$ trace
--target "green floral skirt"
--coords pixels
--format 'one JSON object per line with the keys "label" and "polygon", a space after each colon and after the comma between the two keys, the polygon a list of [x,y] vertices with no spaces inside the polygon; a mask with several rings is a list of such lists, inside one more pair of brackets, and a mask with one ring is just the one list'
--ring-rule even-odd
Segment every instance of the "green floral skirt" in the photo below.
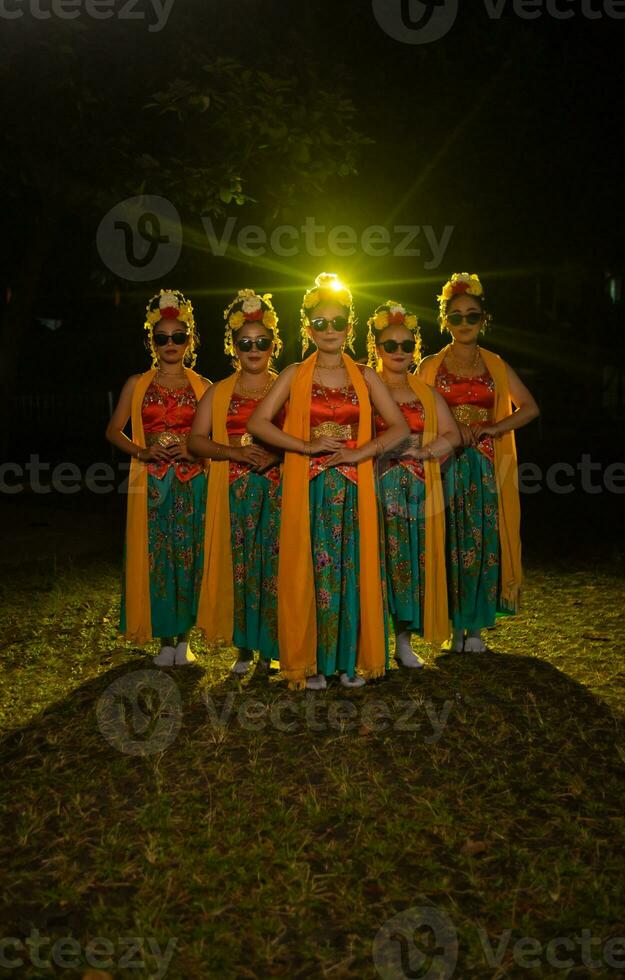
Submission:
{"label": "green floral skirt", "polygon": [[[337,469],[329,468],[313,478],[309,485],[310,523],[316,602],[317,630],[317,669],[319,673],[329,676],[337,672],[346,672],[350,677],[356,673],[358,637],[360,616],[359,569],[358,488]],[[386,641],[386,664],[388,668],[388,645]]]}
{"label": "green floral skirt", "polygon": [[234,624],[233,641],[236,647],[258,650],[263,659],[279,659],[277,628],[277,591],[281,490],[280,484],[254,472],[244,474],[230,484],[230,507],[232,552],[234,583]]}
{"label": "green floral skirt", "polygon": [[498,495],[493,464],[482,452],[471,446],[462,449],[455,457],[455,463],[447,468],[443,475],[446,501],[446,548],[450,617],[454,628],[476,630],[494,626],[496,615],[505,615],[507,611],[499,607],[498,600],[500,588],[500,549],[498,519]]}
{"label": "green floral skirt", "polygon": [[386,471],[379,480],[379,494],[382,510],[384,531],[386,588],[389,612],[398,628],[422,633],[424,600],[425,528],[425,484],[409,470],[396,464]]}
{"label": "green floral skirt", "polygon": [[[152,634],[156,637],[175,637],[191,628],[196,620],[203,566],[204,524],[207,485],[205,476],[202,472],[184,483],[177,479],[173,466],[169,468],[165,476],[159,479],[148,473],[148,545]],[[123,578],[120,630],[126,632],[125,574]]]}

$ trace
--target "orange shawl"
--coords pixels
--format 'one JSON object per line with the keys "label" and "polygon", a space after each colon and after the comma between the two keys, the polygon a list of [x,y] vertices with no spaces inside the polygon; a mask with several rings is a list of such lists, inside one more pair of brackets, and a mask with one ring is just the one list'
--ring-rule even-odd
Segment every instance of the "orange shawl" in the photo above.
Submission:
{"label": "orange shawl", "polygon": [[[317,673],[317,657],[316,602],[310,529],[309,496],[309,456],[286,451],[284,464],[278,581],[278,624],[281,670],[292,687],[304,687],[306,678]],[[385,673],[385,650],[384,617],[381,580],[377,507],[372,460],[358,463],[358,486],[360,622],[357,661],[358,670],[366,679],[381,676]],[[317,359],[316,353],[298,366],[293,379],[284,431],[306,442],[310,437],[310,410],[313,374]],[[372,432],[372,411],[367,385],[354,361],[344,354],[344,362],[350,380],[358,396],[360,412],[357,445],[361,446],[370,440]]]}
{"label": "orange shawl", "polygon": [[[501,584],[500,605],[508,611],[515,612],[518,607],[522,577],[520,529],[520,502],[517,478],[517,458],[514,431],[509,431],[493,440],[495,451],[495,471],[498,493],[498,506],[501,564]],[[480,347],[481,356],[495,384],[494,422],[498,422],[513,413],[505,362],[496,354]],[[422,378],[434,387],[437,372],[444,359],[446,348],[429,360],[423,369]]]}
{"label": "orange shawl", "polygon": [[[209,643],[232,644],[234,616],[234,594],[229,497],[229,460],[211,460],[208,484],[204,547],[204,566],[197,621]],[[238,376],[236,372],[214,386],[212,412],[212,439],[226,446],[229,441],[227,429],[227,414]]]}
{"label": "orange shawl", "polygon": [[[133,457],[131,461],[129,478],[126,535],[125,582],[126,620],[126,630],[124,635],[136,643],[143,644],[152,639],[151,612],[149,581],[147,498],[147,466]],[[138,377],[132,397],[131,408],[132,441],[144,449],[146,444],[142,420],[142,407],[145,394],[156,374],[156,369],[151,369]],[[206,388],[206,381],[192,369],[186,369],[187,377],[199,402]]]}
{"label": "orange shawl", "polygon": [[[448,637],[449,628],[446,572],[444,559],[445,549],[445,507],[441,479],[439,459],[424,460],[425,484],[425,583],[423,637],[427,641],[438,644]],[[408,373],[408,383],[423,406],[425,414],[425,423],[422,440],[423,447],[437,438],[438,424],[435,395],[431,387],[415,375]]]}

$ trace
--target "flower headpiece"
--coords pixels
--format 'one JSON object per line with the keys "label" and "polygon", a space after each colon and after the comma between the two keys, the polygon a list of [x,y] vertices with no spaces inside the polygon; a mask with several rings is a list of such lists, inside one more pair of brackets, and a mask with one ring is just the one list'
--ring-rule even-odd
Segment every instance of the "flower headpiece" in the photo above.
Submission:
{"label": "flower headpiece", "polygon": [[252,289],[240,289],[236,296],[224,311],[224,318],[226,325],[224,344],[225,353],[231,356],[236,367],[239,362],[238,355],[234,345],[234,335],[246,322],[257,322],[263,326],[272,333],[274,342],[273,356],[279,357],[283,345],[278,330],[278,317],[271,301],[272,294],[266,293],[261,296]]}
{"label": "flower headpiece", "polygon": [[376,308],[375,312],[367,321],[368,329],[367,340],[368,362],[369,366],[381,371],[381,361],[378,356],[376,348],[378,343],[376,334],[391,326],[404,326],[413,333],[416,344],[413,359],[415,364],[419,362],[421,345],[417,316],[409,311],[402,305],[394,301],[389,300],[384,304]]}
{"label": "flower headpiece", "polygon": [[158,357],[152,339],[153,328],[163,319],[178,320],[186,326],[189,337],[189,344],[183,358],[187,366],[191,367],[195,366],[196,356],[195,350],[199,342],[191,301],[190,303],[179,290],[167,290],[161,289],[159,293],[153,296],[148,302],[146,309],[144,328],[148,333],[147,344],[152,354],[152,367],[158,366]]}
{"label": "flower headpiece", "polygon": [[[443,330],[447,307],[450,301],[457,295],[466,295],[478,297],[483,303],[484,299],[484,290],[477,274],[453,273],[451,277],[445,284],[442,289],[441,294],[437,296],[439,303],[439,319],[441,327],[441,331]],[[485,322],[490,318],[485,317]]]}
{"label": "flower headpiece", "polygon": [[348,328],[346,344],[353,352],[355,316],[352,294],[349,289],[339,278],[335,273],[323,273],[318,275],[315,280],[315,285],[305,292],[300,313],[300,331],[302,339],[302,356],[308,348],[310,341],[308,326],[312,311],[315,307],[325,302],[332,302],[344,307],[348,310]]}

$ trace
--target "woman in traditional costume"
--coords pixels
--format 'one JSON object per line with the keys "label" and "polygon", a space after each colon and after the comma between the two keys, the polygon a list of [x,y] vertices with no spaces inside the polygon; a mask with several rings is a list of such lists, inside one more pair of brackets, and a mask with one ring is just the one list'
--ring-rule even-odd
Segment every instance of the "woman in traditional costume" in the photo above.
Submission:
{"label": "woman in traditional costume", "polygon": [[271,450],[255,442],[246,427],[250,416],[278,376],[271,368],[271,357],[279,355],[282,345],[278,330],[278,319],[269,294],[261,296],[250,289],[242,289],[225,311],[225,352],[231,356],[235,372],[211,387],[199,405],[189,442],[193,452],[211,460],[208,490],[204,555],[204,573],[197,624],[209,642],[236,646],[238,654],[231,671],[241,676],[249,670],[256,649],[264,666],[278,658],[277,613],[278,540],[280,516],[280,478],[279,457]]}
{"label": "woman in traditional costume", "polygon": [[[154,661],[157,666],[185,665],[196,660],[189,646],[189,631],[195,622],[201,582],[206,480],[203,463],[188,451],[187,438],[198,403],[210,382],[194,371],[198,338],[191,303],[177,290],[162,290],[146,305],[146,344],[152,355],[152,369],[127,379],[106,431],[106,437],[115,447],[132,457],[129,482],[125,560],[120,625],[121,631],[135,643],[143,644],[158,636],[162,646]],[[132,426],[131,439],[123,433],[130,418]]]}
{"label": "woman in traditional costume", "polygon": [[[409,429],[388,390],[373,370],[356,364],[343,350],[352,344],[355,318],[351,292],[335,276],[323,273],[305,294],[301,314],[301,328],[304,353],[311,339],[318,351],[303,362],[289,366],[280,376],[248,423],[249,430],[263,441],[285,451],[278,584],[278,611],[280,668],[291,686],[325,689],[328,677],[338,672],[342,686],[356,687],[385,673],[387,658],[377,506],[372,459],[407,436]],[[378,438],[373,438],[372,405],[384,420],[388,430]],[[272,421],[288,401],[287,413],[283,431]]]}
{"label": "woman in traditional costume", "polygon": [[448,576],[452,633],[450,648],[456,652],[484,652],[486,648],[480,630],[494,626],[496,616],[517,612],[522,578],[520,532],[520,505],[517,478],[517,461],[514,431],[539,416],[537,402],[512,368],[501,357],[479,346],[477,341],[487,322],[482,284],[476,274],[454,273],[438,297],[441,330],[447,329],[453,340],[437,354],[422,360],[419,375],[442,394],[459,425],[462,441],[455,465],[446,475],[446,494],[450,517],[447,532]]}
{"label": "woman in traditional costume", "polygon": [[[420,338],[416,316],[399,303],[389,301],[377,308],[368,321],[369,365],[377,370],[407,422],[411,434],[407,443],[383,456],[378,463],[379,491],[384,522],[384,542],[388,606],[393,622],[396,640],[395,655],[397,662],[408,668],[420,668],[424,662],[412,651],[411,638],[413,633],[434,644],[448,638],[449,624],[445,561],[445,515],[440,460],[448,457],[460,443],[460,434],[445,400],[412,372],[420,357]],[[376,414],[376,435],[387,429],[384,420]]]}

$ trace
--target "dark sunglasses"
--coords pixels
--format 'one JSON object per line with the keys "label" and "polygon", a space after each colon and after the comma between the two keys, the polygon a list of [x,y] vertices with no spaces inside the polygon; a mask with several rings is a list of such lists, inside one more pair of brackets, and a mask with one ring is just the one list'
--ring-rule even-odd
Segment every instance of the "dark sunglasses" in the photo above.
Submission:
{"label": "dark sunglasses", "polygon": [[331,327],[336,332],[342,332],[347,329],[348,320],[343,316],[338,316],[329,320],[322,317],[308,319],[311,326],[316,332],[323,332]]}
{"label": "dark sunglasses", "polygon": [[236,345],[237,349],[243,352],[248,352],[255,346],[258,351],[266,352],[270,348],[273,342],[271,338],[265,336],[261,336],[257,338],[244,337],[236,341]]}
{"label": "dark sunglasses", "polygon": [[406,340],[399,342],[392,340],[387,340],[381,343],[381,345],[387,353],[391,354],[400,349],[405,353],[413,353],[416,347],[416,342],[413,340]]}
{"label": "dark sunglasses", "polygon": [[181,331],[179,332],[175,332],[170,335],[163,333],[156,333],[153,335],[153,339],[156,345],[160,347],[166,345],[171,340],[176,345],[183,345],[188,339],[188,333]]}
{"label": "dark sunglasses", "polygon": [[464,319],[467,324],[472,326],[478,324],[482,319],[483,313],[473,312],[464,315],[458,312],[449,314],[446,318],[448,323],[455,327],[460,326]]}

